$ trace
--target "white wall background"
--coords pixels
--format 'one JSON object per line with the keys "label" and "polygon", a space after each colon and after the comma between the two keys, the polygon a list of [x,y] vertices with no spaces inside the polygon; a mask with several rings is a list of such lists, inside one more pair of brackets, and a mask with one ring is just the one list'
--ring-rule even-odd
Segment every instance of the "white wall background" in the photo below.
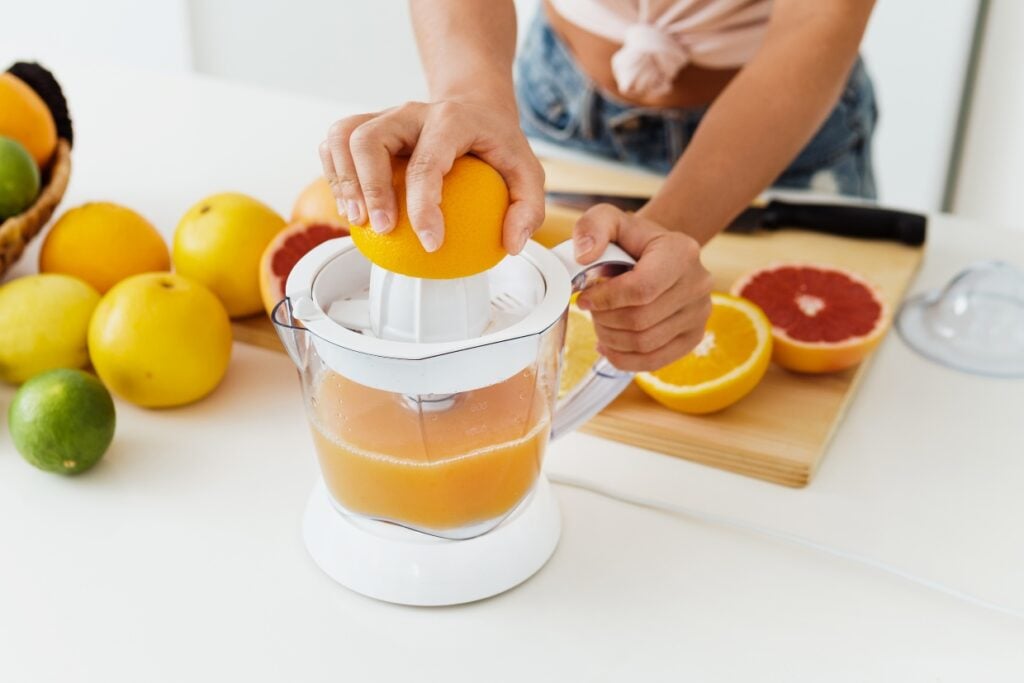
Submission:
{"label": "white wall background", "polygon": [[[354,102],[370,110],[426,96],[404,1],[278,0],[43,0],[16,3],[4,0],[3,23],[6,27],[0,43],[0,60],[31,56],[57,64],[70,60],[100,63],[116,61],[144,68],[197,72],[292,92]],[[922,209],[939,209],[944,194],[978,0],[879,0],[864,43],[865,58],[875,79],[882,112],[875,153],[882,198],[886,203]],[[1024,45],[1018,38],[1024,30],[1024,4],[1018,0],[993,0],[987,39],[982,49],[981,70],[955,197],[956,210],[1005,223],[1015,200],[1014,187],[1024,173],[1024,139],[1019,122],[1024,120],[1024,81],[1017,66],[1024,62]],[[538,0],[515,0],[522,22],[534,11]]]}
{"label": "white wall background", "polygon": [[1024,230],[1024,220],[1020,216],[1021,196],[1024,191],[1024,3],[1019,0],[991,0],[979,57],[978,72],[965,131],[963,152],[953,198],[953,211],[967,216]]}
{"label": "white wall background", "polygon": [[70,62],[85,62],[100,65],[107,63],[125,63],[144,68],[181,72],[191,69],[192,59],[188,28],[188,8],[183,0],[24,0],[0,0],[0,64],[5,65],[19,59],[33,59],[53,65]]}
{"label": "white wall background", "polygon": [[874,151],[881,202],[920,209],[939,209],[942,205],[957,126],[978,6],[978,0],[878,0],[863,43],[862,53],[874,81],[880,112]]}
{"label": "white wall background", "polygon": [[253,1],[249,0],[188,0],[195,68],[201,72],[281,89],[359,103],[373,109],[389,106],[408,100],[426,98],[426,85],[421,73],[406,1],[399,0],[364,1],[326,0]]}

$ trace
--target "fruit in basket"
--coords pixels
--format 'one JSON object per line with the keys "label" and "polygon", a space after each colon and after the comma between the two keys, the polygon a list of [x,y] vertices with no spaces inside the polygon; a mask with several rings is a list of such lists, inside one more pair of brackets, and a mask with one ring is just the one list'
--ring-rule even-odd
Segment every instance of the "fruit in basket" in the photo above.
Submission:
{"label": "fruit in basket", "polygon": [[0,74],[0,135],[14,139],[24,145],[39,167],[46,167],[53,155],[57,142],[57,133],[54,119],[47,104],[28,84],[9,72]]}
{"label": "fruit in basket", "polygon": [[39,373],[56,368],[82,368],[88,361],[86,342],[89,321],[100,299],[99,295],[91,286],[73,277],[57,274],[43,274],[21,277],[0,287],[0,380],[18,385]]}
{"label": "fruit in basket", "polygon": [[440,209],[444,220],[444,236],[440,249],[427,253],[412,229],[406,209],[405,187],[408,158],[396,157],[392,159],[393,176],[392,180],[398,202],[398,216],[394,229],[385,234],[378,234],[368,225],[350,226],[353,240],[361,252],[372,262],[390,271],[413,277],[442,278],[455,278],[473,275],[493,267],[507,254],[502,241],[502,225],[509,206],[509,193],[503,178],[492,166],[472,156],[464,156],[457,159],[443,181]]}
{"label": "fruit in basket", "polygon": [[80,278],[94,287],[102,294],[127,277],[144,272],[166,271],[170,269],[170,257],[168,248],[162,236],[150,222],[131,209],[108,202],[93,202],[71,209],[62,215],[48,233],[40,251],[39,268],[41,272],[63,273]]}
{"label": "fruit in basket", "polygon": [[40,173],[36,163],[22,144],[12,138],[0,137],[0,221],[23,212],[33,204],[40,191]]}
{"label": "fruit in basket", "polygon": [[773,359],[781,366],[797,372],[820,373],[839,371],[858,364],[879,342],[887,329],[889,317],[888,308],[880,292],[860,276],[845,270],[820,265],[798,264],[778,264],[752,272],[738,279],[733,286],[733,293],[750,299],[761,307],[771,322],[774,341]]}
{"label": "fruit in basket", "polygon": [[173,273],[148,273],[130,277],[109,290],[97,307],[89,327],[88,346],[95,370],[112,392],[133,403],[146,407],[167,407],[187,404],[206,396],[219,384],[227,369],[232,345],[230,321],[222,304],[207,288],[188,278]]}
{"label": "fruit in basket", "polygon": [[9,410],[9,427],[14,445],[27,462],[42,470],[68,475],[80,474],[94,466],[106,452],[114,436],[116,421],[115,407],[108,391],[96,377],[81,370],[59,369],[36,376],[24,384],[16,393]]}
{"label": "fruit in basket", "polygon": [[277,234],[267,246],[261,258],[259,275],[261,296],[268,316],[285,295],[284,289],[288,276],[298,260],[315,247],[328,240],[349,235],[347,228],[329,224],[296,222],[291,224]]}
{"label": "fruit in basket", "polygon": [[17,62],[8,67],[8,72],[15,76],[33,89],[46,104],[54,120],[58,138],[66,139],[69,144],[73,144],[74,137],[73,128],[68,109],[68,105],[60,84],[50,71],[36,62]]}
{"label": "fruit in basket", "polygon": [[636,383],[650,396],[668,408],[684,413],[703,414],[721,410],[738,401],[752,391],[762,379],[768,367],[772,352],[771,324],[757,305],[741,298],[716,293],[712,295],[713,308],[702,341],[686,356],[656,371],[637,373]]}
{"label": "fruit in basket", "polygon": [[291,219],[293,223],[298,222],[326,224],[342,227],[347,227],[347,220],[339,212],[337,202],[326,179],[320,177],[304,189],[296,200],[292,210]]}
{"label": "fruit in basket", "polygon": [[265,247],[285,225],[285,220],[265,204],[243,194],[230,192],[210,196],[194,205],[183,217],[177,226],[173,246],[173,263],[178,272],[208,287],[222,302],[232,318],[248,316],[263,311],[259,282],[259,263]]}

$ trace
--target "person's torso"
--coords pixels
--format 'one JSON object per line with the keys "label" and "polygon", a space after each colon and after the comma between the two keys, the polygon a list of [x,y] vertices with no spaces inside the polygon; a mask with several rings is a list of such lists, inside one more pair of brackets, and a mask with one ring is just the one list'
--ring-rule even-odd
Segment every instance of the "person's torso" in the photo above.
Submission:
{"label": "person's torso", "polygon": [[690,107],[709,103],[719,94],[759,47],[766,29],[772,0],[545,0],[544,9],[552,28],[571,50],[581,70],[606,92],[632,104],[657,107]]}

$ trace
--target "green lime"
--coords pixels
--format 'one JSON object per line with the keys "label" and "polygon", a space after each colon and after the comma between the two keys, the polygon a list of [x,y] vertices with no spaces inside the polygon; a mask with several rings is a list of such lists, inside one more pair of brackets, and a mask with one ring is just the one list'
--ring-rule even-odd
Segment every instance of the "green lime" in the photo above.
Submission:
{"label": "green lime", "polygon": [[29,463],[42,470],[64,474],[76,474],[86,471],[97,463],[105,453],[113,438],[116,420],[114,404],[106,388],[96,377],[81,370],[58,369],[36,376],[24,384],[16,393],[9,410],[9,428],[15,447]]}
{"label": "green lime", "polygon": [[32,205],[38,195],[40,187],[40,172],[34,160],[22,144],[12,139],[0,136],[0,221],[21,213]]}

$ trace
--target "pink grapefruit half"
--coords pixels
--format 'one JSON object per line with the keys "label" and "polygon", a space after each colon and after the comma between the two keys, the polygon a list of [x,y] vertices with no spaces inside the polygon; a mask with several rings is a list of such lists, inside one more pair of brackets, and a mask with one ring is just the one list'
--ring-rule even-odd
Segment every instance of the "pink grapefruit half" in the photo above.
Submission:
{"label": "pink grapefruit half", "polygon": [[784,263],[753,271],[739,278],[732,288],[732,293],[752,301],[764,311],[773,327],[773,360],[786,369],[806,373],[823,373],[839,371],[854,366],[863,360],[880,341],[888,326],[890,310],[878,289],[857,274],[837,268],[813,264]]}
{"label": "pink grapefruit half", "polygon": [[328,240],[349,235],[347,228],[330,224],[295,222],[282,229],[267,246],[261,257],[259,272],[261,298],[269,316],[275,307],[285,295],[285,286],[288,276],[298,261],[313,248]]}

